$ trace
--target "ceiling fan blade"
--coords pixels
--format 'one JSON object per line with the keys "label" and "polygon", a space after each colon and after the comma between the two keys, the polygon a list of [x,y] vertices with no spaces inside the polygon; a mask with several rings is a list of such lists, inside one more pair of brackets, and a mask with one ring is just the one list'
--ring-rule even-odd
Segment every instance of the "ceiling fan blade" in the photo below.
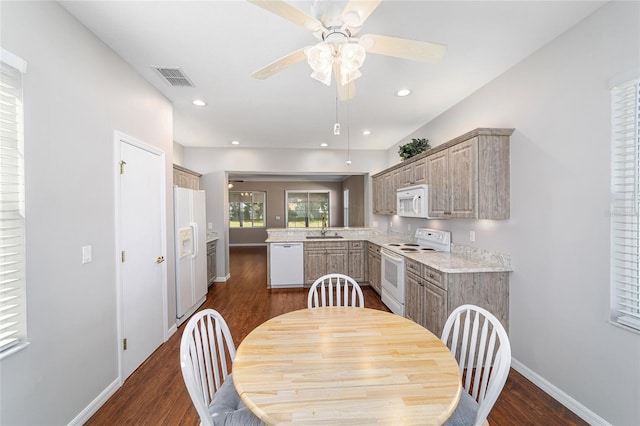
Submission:
{"label": "ceiling fan blade", "polygon": [[248,0],[249,2],[275,14],[287,20],[303,27],[313,32],[320,31],[323,27],[321,22],[315,18],[305,13],[285,2],[281,0]]}
{"label": "ceiling fan blade", "polygon": [[341,68],[340,64],[336,62],[334,65],[334,74],[337,91],[337,95],[339,100],[343,101],[347,101],[352,99],[356,96],[356,91],[355,80],[352,80],[348,83],[343,85],[341,82]]}
{"label": "ceiling fan blade", "polygon": [[429,42],[372,34],[368,34],[360,37],[359,43],[364,47],[368,53],[378,54],[417,61],[431,63],[436,63],[440,61],[446,53],[447,49],[445,45]]}
{"label": "ceiling fan blade", "polygon": [[[349,26],[357,28],[362,26],[371,13],[378,7],[381,2],[380,0],[350,0],[345,7],[342,14],[343,22]],[[354,16],[351,12],[356,12],[358,16]]]}
{"label": "ceiling fan blade", "polygon": [[304,52],[305,48],[301,48],[285,56],[262,68],[256,71],[252,75],[252,77],[263,80],[270,77],[288,67],[296,63],[301,61],[306,60],[306,56]]}

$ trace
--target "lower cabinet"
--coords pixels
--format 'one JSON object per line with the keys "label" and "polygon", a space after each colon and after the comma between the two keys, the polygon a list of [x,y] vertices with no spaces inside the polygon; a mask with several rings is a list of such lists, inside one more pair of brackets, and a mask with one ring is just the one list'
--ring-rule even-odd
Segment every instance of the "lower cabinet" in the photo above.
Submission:
{"label": "lower cabinet", "polygon": [[305,284],[313,284],[317,278],[330,273],[339,273],[349,275],[349,242],[335,241],[323,241],[321,242],[305,242],[304,247],[304,274]]}
{"label": "lower cabinet", "polygon": [[412,259],[406,258],[405,277],[405,316],[428,329],[437,336],[441,336],[446,321],[450,313],[459,306],[465,304],[472,304],[485,308],[496,316],[501,322],[507,331],[509,323],[509,289],[508,272],[456,273],[449,274],[441,272]]}
{"label": "lower cabinet", "polygon": [[372,288],[379,294],[381,294],[381,267],[380,246],[370,242],[368,243],[367,268],[367,280]]}
{"label": "lower cabinet", "polygon": [[366,265],[365,258],[366,260],[365,241],[350,241],[348,244],[349,248],[348,257],[348,275],[358,282],[362,282],[366,281]]}

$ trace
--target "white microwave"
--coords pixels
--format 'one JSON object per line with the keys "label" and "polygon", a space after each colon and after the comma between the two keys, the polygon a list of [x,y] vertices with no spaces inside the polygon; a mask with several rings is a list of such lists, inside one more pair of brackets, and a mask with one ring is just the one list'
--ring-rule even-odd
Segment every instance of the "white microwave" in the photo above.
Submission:
{"label": "white microwave", "polygon": [[428,185],[417,185],[409,187],[401,188],[397,189],[397,215],[405,217],[429,218],[428,201]]}

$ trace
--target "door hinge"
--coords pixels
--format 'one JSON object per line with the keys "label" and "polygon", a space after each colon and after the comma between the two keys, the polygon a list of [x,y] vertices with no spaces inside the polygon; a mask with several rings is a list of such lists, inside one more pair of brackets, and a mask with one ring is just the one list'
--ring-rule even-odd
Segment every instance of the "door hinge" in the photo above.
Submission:
{"label": "door hinge", "polygon": [[123,160],[122,161],[121,160],[119,164],[120,166],[120,174],[124,174],[124,167],[127,163]]}
{"label": "door hinge", "polygon": [[125,262],[125,252],[124,249],[121,253],[121,262]]}
{"label": "door hinge", "polygon": [[127,340],[125,337],[123,340],[123,350],[127,350]]}

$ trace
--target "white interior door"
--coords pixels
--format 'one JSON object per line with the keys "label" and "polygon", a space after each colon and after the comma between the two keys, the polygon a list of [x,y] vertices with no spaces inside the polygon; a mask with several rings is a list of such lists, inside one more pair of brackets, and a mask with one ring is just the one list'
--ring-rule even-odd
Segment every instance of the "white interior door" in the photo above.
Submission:
{"label": "white interior door", "polygon": [[120,246],[121,250],[120,285],[120,325],[122,341],[121,350],[121,379],[126,379],[165,339],[164,325],[166,314],[166,286],[165,245],[164,189],[165,183],[163,154],[151,151],[121,138],[120,145],[121,168],[120,181]]}

